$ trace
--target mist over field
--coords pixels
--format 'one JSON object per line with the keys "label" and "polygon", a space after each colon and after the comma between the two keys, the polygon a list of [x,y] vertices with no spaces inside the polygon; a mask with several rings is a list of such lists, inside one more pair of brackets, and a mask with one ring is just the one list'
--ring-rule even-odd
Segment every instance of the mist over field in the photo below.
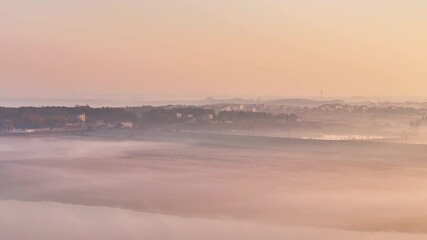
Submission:
{"label": "mist over field", "polygon": [[227,239],[425,239],[427,232],[427,196],[426,145],[419,145],[287,139],[282,138],[173,133],[146,133],[132,134],[110,131],[98,131],[82,136],[9,137],[0,139],[0,239]]}
{"label": "mist over field", "polygon": [[309,0],[198,0],[194,1],[160,0],[25,0],[0,0],[0,240],[416,240],[427,239],[427,0],[381,0],[369,1]]}

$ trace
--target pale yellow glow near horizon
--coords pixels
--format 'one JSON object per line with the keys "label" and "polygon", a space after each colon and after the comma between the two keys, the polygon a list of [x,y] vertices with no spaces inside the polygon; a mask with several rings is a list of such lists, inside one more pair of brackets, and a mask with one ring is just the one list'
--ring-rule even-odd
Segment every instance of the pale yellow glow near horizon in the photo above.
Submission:
{"label": "pale yellow glow near horizon", "polygon": [[224,1],[120,0],[106,1],[70,1],[28,0],[24,1],[2,1],[0,14],[0,96],[18,97],[29,96],[83,96],[115,94],[170,97],[204,96],[316,96],[321,88],[331,96],[426,96],[427,80],[427,1],[415,0],[340,1],[336,0],[262,1],[248,0]]}

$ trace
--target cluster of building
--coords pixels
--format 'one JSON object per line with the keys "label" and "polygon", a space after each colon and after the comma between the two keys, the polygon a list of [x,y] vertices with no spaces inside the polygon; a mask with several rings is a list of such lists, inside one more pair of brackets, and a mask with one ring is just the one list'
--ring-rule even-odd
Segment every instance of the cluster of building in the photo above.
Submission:
{"label": "cluster of building", "polygon": [[6,119],[0,120],[0,133],[29,133],[37,131],[41,131],[60,130],[62,129],[67,130],[79,130],[99,128],[107,128],[111,129],[116,128],[126,129],[130,129],[134,127],[134,123],[130,121],[114,122],[109,122],[102,120],[88,121],[87,117],[85,113],[81,113],[70,116],[68,120],[64,124],[66,125],[63,127],[50,128],[30,129],[17,129],[12,119]]}
{"label": "cluster of building", "polygon": [[233,111],[238,112],[264,112],[274,114],[279,114],[284,113],[286,114],[298,112],[304,109],[301,107],[283,105],[279,105],[257,104],[218,104],[213,106],[212,107],[216,110],[214,111],[218,112],[224,111],[229,112]]}
{"label": "cluster of building", "polygon": [[213,106],[217,112],[223,111],[250,112],[264,112],[269,113],[274,115],[281,114],[301,113],[306,112],[313,111],[336,112],[349,112],[349,113],[362,111],[363,112],[368,110],[368,106],[358,106],[346,104],[326,104],[319,106],[297,106],[283,105],[279,105],[271,104],[273,105],[263,104],[218,104],[220,105]]}
{"label": "cluster of building", "polygon": [[65,128],[68,129],[85,129],[86,127],[86,114],[84,113],[79,113],[81,114],[72,115],[68,121],[67,120]]}
{"label": "cluster of building", "polygon": [[99,128],[106,128],[111,129],[116,128],[129,129],[133,128],[134,124],[134,123],[130,121],[114,122],[108,122],[104,120],[100,119],[94,121],[88,122],[87,121],[86,114],[84,113],[79,113],[81,114],[73,115],[70,119],[66,124],[66,129],[78,129]]}
{"label": "cluster of building", "polygon": [[214,114],[203,114],[199,116],[195,116],[195,115],[191,113],[189,114],[184,114],[180,112],[177,112],[176,114],[176,118],[180,120],[185,120],[189,122],[206,121],[214,121],[212,120],[216,117],[215,116]]}
{"label": "cluster of building", "polygon": [[[323,105],[319,107],[322,111],[334,111],[347,112],[351,113],[351,112],[355,111],[356,107],[351,105],[333,104],[329,104],[327,105]],[[367,107],[363,106],[363,111],[366,111]]]}
{"label": "cluster of building", "polygon": [[258,105],[250,104],[233,104],[231,105],[227,105],[221,108],[220,111],[244,111],[257,112],[261,112],[265,111],[265,105],[263,104],[256,104]]}

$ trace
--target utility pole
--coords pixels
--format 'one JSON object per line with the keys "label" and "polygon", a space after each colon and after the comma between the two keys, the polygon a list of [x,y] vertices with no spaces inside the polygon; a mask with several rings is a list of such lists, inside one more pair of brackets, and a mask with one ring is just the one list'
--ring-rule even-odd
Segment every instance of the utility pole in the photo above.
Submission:
{"label": "utility pole", "polygon": [[320,100],[323,101],[323,90],[321,90],[321,95],[320,93],[321,97],[320,95]]}

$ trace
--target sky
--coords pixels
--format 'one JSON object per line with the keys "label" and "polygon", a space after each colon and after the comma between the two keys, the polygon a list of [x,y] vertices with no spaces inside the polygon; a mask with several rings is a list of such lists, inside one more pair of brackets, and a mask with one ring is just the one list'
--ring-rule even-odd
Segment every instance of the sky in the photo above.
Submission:
{"label": "sky", "polygon": [[162,98],[203,97],[213,96],[228,97],[268,97],[319,96],[322,89],[326,96],[365,96],[370,97],[425,96],[427,85],[427,1],[423,0],[262,0],[193,0],[61,0],[0,0],[0,97],[76,97],[99,96],[142,96]]}

